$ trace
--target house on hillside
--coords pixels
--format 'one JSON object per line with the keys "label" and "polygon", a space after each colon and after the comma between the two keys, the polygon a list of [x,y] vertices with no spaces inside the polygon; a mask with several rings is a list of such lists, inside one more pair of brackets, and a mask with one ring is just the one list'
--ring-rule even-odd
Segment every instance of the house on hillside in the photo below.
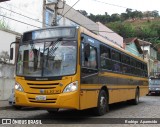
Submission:
{"label": "house on hillside", "polygon": [[148,63],[148,68],[149,76],[156,76],[154,75],[159,69],[157,68],[159,68],[158,64],[157,55],[157,50],[152,44],[152,43],[142,40],[138,39],[138,41],[139,41],[144,54],[144,58]]}
{"label": "house on hillside", "polygon": [[140,43],[138,39],[139,38],[134,37],[136,38],[128,38],[124,39],[124,49],[133,54],[141,58],[143,58],[144,57],[143,52],[141,48]]}

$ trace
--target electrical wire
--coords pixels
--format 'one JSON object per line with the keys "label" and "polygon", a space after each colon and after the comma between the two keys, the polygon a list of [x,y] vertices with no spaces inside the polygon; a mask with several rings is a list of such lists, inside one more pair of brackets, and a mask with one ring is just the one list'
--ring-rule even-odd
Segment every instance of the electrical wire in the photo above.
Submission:
{"label": "electrical wire", "polygon": [[[6,2],[3,3],[7,5],[5,6],[13,7],[23,12],[24,12],[24,10],[10,3],[10,4]],[[33,15],[33,12],[28,12],[30,11],[25,10],[25,13],[27,13],[31,15]],[[34,15],[38,16],[38,15],[34,13]]]}
{"label": "electrical wire", "polygon": [[12,18],[5,16],[0,14],[1,17],[7,18],[11,20],[25,24],[31,26],[38,28],[42,28],[40,27],[26,23]]}
{"label": "electrical wire", "polygon": [[123,6],[114,4],[108,3],[102,1],[96,0],[92,0],[94,1],[105,4],[118,7],[125,8],[125,9],[138,10],[136,9],[135,9]]}
{"label": "electrical wire", "polygon": [[35,21],[46,25],[50,26],[50,25],[37,20],[27,16],[21,14],[14,11],[8,9],[1,6],[0,7],[1,8],[3,9],[14,13],[24,17]]}
{"label": "electrical wire", "polygon": [[61,15],[63,16],[59,19],[58,20],[58,21],[62,19],[62,17],[64,17],[75,5],[81,0],[77,0],[76,3],[71,6],[64,15]]}

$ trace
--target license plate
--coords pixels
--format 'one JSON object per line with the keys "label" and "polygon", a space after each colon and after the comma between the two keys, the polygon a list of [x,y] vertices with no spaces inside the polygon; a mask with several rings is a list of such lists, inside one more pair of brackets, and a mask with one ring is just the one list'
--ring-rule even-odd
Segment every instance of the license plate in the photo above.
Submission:
{"label": "license plate", "polygon": [[44,95],[39,95],[35,97],[35,100],[46,100],[46,96]]}

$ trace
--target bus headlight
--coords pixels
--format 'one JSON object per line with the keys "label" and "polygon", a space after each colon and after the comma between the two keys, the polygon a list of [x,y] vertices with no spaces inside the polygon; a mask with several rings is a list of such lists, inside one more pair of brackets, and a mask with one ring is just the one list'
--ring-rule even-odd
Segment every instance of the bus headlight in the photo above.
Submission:
{"label": "bus headlight", "polygon": [[17,90],[23,92],[23,90],[22,86],[18,83],[16,81],[15,86],[15,90]]}
{"label": "bus headlight", "polygon": [[73,82],[66,86],[64,90],[63,89],[63,93],[76,91],[78,88],[78,81],[74,81],[76,82]]}

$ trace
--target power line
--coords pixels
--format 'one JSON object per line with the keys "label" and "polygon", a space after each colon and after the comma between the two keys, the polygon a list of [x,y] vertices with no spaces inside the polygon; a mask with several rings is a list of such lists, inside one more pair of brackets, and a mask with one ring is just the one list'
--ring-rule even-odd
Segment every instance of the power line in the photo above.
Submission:
{"label": "power line", "polygon": [[135,9],[123,6],[114,4],[104,2],[97,0],[92,0],[94,1],[105,4],[113,6],[119,7],[127,9],[138,10],[136,9]]}
{"label": "power line", "polygon": [[[7,5],[6,6],[14,7],[15,8],[24,12],[24,10],[22,10],[22,9],[18,7],[13,5],[14,4],[10,4],[6,2],[3,3]],[[29,14],[33,15],[33,12],[30,12],[25,10],[25,14],[27,12]],[[38,15],[34,13],[34,15],[37,15],[38,17]]]}
{"label": "power line", "polygon": [[27,18],[35,21],[46,25],[50,26],[50,25],[37,20],[27,16],[21,14],[14,11],[8,9],[1,6],[0,7],[1,8],[3,9],[14,13]]}
{"label": "power line", "polygon": [[1,16],[12,20],[18,22],[31,26],[38,28],[42,28],[40,27],[26,23],[12,18],[2,15],[0,15]]}
{"label": "power line", "polygon": [[62,16],[59,20],[58,18],[58,21],[62,19],[62,17],[64,17],[75,5],[81,0],[77,0],[77,2],[70,7],[67,12],[63,15]]}

